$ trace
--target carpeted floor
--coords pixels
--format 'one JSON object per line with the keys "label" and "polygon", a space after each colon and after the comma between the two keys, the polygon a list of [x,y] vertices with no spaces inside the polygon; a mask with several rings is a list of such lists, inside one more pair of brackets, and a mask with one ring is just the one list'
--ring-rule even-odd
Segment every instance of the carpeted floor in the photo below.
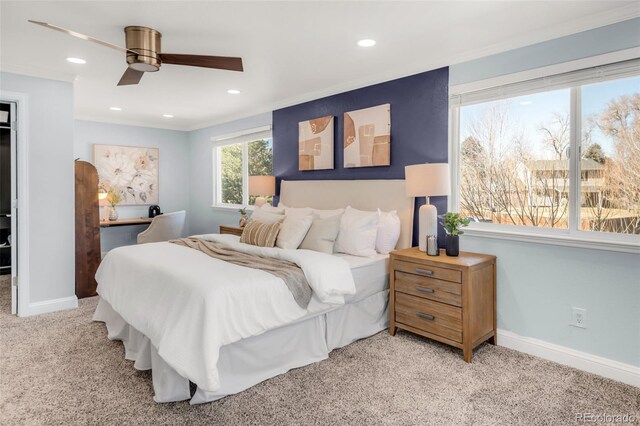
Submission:
{"label": "carpeted floor", "polygon": [[96,298],[81,300],[79,309],[27,318],[9,316],[9,287],[7,279],[0,277],[0,423],[4,425],[67,425],[76,424],[109,425],[209,424],[214,425],[496,425],[576,424],[576,413],[635,415],[635,423],[640,425],[640,389],[629,386],[510,350],[485,344],[476,351],[472,365],[464,363],[458,350],[403,332],[391,338],[386,331],[333,352],[328,360],[292,371],[262,383],[244,392],[216,402],[195,406],[185,403],[157,404],[152,401],[151,373],[135,371],[131,362],[124,360],[122,343],[107,341],[104,324],[91,322],[91,317],[97,302]]}

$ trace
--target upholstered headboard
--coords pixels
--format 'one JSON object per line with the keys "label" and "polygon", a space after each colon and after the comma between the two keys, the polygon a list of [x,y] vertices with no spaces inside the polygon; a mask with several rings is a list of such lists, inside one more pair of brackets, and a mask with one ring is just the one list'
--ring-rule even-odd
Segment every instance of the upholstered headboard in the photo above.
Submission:
{"label": "upholstered headboard", "polygon": [[399,249],[412,247],[412,237],[414,206],[414,199],[406,196],[405,180],[324,180],[302,181],[289,181],[281,180],[279,201],[289,207],[310,207],[320,209],[329,209],[344,208],[350,206],[356,209],[375,212],[378,208],[382,211],[397,210],[401,223],[401,236],[395,248]]}

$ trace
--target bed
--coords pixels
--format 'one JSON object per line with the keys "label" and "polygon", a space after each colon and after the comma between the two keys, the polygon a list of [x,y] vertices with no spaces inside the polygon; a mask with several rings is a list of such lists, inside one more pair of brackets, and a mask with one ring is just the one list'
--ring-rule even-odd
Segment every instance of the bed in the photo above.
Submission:
{"label": "bed", "polygon": [[[367,258],[341,254],[327,255],[310,251],[254,248],[238,242],[239,237],[231,235],[205,235],[201,238],[222,242],[239,249],[265,253],[298,263],[304,271],[314,292],[308,307],[304,309],[287,299],[282,281],[274,277],[266,281],[261,271],[222,264],[217,260],[194,254],[193,250],[166,242],[119,248],[107,254],[97,274],[100,300],[93,319],[106,323],[109,339],[123,341],[126,358],[134,361],[134,368],[142,370],[151,369],[155,402],[190,400],[191,404],[210,402],[244,390],[260,382],[299,367],[326,359],[332,350],[377,333],[388,327],[388,254]],[[413,199],[406,197],[403,180],[354,180],[350,181],[281,181],[280,202],[290,207],[309,207],[323,209],[343,208],[349,205],[360,210],[397,210],[402,225],[397,249],[411,246],[413,215]],[[234,276],[233,295],[218,289],[226,283],[212,287],[202,284],[213,275],[224,275],[226,269]],[[196,385],[195,394],[190,392],[190,381]],[[328,296],[320,297],[327,288]]]}

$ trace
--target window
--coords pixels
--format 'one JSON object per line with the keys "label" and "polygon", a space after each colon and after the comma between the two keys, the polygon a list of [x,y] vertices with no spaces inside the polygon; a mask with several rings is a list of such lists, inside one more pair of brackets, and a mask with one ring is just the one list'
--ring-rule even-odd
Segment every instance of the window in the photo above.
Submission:
{"label": "window", "polygon": [[240,135],[222,138],[215,140],[213,150],[214,178],[214,206],[235,208],[254,204],[256,196],[248,196],[248,176],[272,175],[273,150],[272,145],[271,130],[257,129]]}
{"label": "window", "polygon": [[453,208],[474,220],[476,229],[485,229],[552,233],[592,238],[613,238],[617,240],[637,243],[640,230],[640,61],[627,61],[621,63],[451,96],[452,136],[454,164],[453,180],[458,192],[452,195]]}

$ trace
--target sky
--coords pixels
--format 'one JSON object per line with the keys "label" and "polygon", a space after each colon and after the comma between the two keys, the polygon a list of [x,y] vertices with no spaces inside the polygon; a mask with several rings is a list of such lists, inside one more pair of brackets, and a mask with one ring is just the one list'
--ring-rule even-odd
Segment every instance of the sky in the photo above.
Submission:
{"label": "sky", "polygon": [[[487,106],[503,102],[507,102],[509,109],[510,122],[522,130],[526,138],[533,142],[534,149],[538,148],[540,157],[545,158],[542,147],[542,135],[539,129],[543,123],[548,122],[554,112],[568,114],[570,102],[570,89],[552,91],[533,94],[480,104],[465,106],[460,109],[460,142],[470,135],[469,126],[474,119],[482,116]],[[605,109],[609,101],[625,94],[640,93],[640,77],[633,77],[582,86],[582,103],[583,121],[590,116],[599,114]],[[611,138],[604,135],[596,128],[592,134],[592,142],[599,143],[608,156],[613,152],[613,142]]]}

